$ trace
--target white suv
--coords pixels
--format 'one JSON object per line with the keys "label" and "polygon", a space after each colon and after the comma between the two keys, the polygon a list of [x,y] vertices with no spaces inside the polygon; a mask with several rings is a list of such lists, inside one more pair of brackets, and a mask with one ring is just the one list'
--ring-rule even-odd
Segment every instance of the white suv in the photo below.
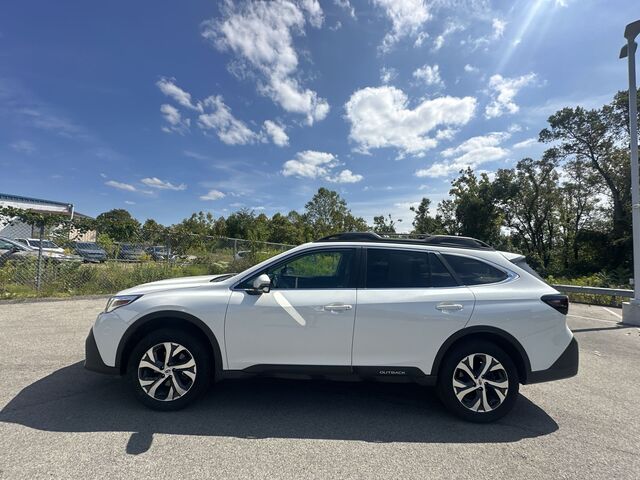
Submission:
{"label": "white suv", "polygon": [[486,422],[498,419],[514,407],[520,385],[570,377],[578,371],[578,345],[565,321],[569,301],[532,272],[521,255],[497,251],[477,240],[463,237],[429,236],[422,239],[388,239],[372,233],[344,233],[301,245],[237,274],[172,279],[145,284],[120,292],[108,301],[105,311],[100,313],[86,341],[86,367],[99,372],[126,375],[137,397],[149,407],[169,411],[184,407],[205,391],[212,380],[255,375],[291,376],[304,378],[345,376],[355,379],[410,381],[435,386],[446,408],[470,421]]}

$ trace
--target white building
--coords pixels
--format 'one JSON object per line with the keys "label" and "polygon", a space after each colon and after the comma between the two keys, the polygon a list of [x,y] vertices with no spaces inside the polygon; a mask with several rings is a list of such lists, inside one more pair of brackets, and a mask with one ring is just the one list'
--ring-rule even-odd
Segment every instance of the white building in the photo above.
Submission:
{"label": "white building", "polygon": [[[0,207],[11,207],[43,213],[68,215],[70,219],[77,217],[86,217],[88,216],[75,212],[73,203],[67,203],[1,193],[0,194]],[[0,235],[8,238],[33,237],[37,238],[39,234],[37,227],[20,222],[12,221],[8,218],[0,216]],[[80,241],[95,241],[96,235],[96,231],[90,231],[76,239]]]}

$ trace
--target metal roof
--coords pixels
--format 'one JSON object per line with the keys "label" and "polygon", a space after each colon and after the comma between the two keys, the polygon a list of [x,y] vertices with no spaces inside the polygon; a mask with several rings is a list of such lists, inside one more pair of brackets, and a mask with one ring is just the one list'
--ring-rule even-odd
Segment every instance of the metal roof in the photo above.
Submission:
{"label": "metal roof", "polygon": [[9,201],[30,203],[34,204],[47,205],[52,205],[68,207],[73,207],[72,203],[47,200],[37,198],[0,193],[0,201]]}

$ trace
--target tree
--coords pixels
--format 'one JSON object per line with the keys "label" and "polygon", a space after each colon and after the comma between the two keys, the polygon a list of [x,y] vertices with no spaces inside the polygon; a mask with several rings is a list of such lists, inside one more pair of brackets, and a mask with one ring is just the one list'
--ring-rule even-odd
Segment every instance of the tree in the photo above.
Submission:
{"label": "tree", "polygon": [[360,217],[354,217],[351,212],[347,207],[346,202],[337,192],[321,187],[309,202],[305,206],[305,217],[309,225],[314,238],[318,238],[337,233],[352,231],[364,231],[368,228],[366,222]]}
{"label": "tree", "polygon": [[141,232],[141,236],[143,241],[149,244],[156,245],[164,245],[166,244],[169,233],[168,229],[154,220],[152,219],[147,219],[142,226]]}
{"label": "tree", "polygon": [[530,158],[526,158],[518,162],[515,170],[507,169],[498,170],[494,184],[497,204],[504,216],[506,225],[514,231],[514,244],[522,246],[536,266],[544,268],[546,272],[550,266],[553,248],[556,243],[558,231],[558,210],[561,199],[558,183],[558,175],[555,169],[556,165],[554,156],[546,155],[541,160],[535,161]]}
{"label": "tree", "polygon": [[626,94],[619,91],[614,98],[613,102],[598,109],[587,110],[581,107],[571,108],[564,108],[548,118],[549,127],[542,130],[539,136],[540,141],[547,143],[556,142],[558,155],[567,160],[580,160],[600,178],[612,203],[611,229],[610,238],[613,247],[612,266],[630,262],[631,225],[630,170],[628,147],[629,143],[628,110],[626,106]]}
{"label": "tree", "polygon": [[96,217],[96,227],[99,233],[108,235],[112,240],[120,242],[128,242],[138,240],[140,232],[140,224],[126,209],[114,209],[107,212],[102,213]]}
{"label": "tree", "polygon": [[496,207],[493,192],[491,181],[486,173],[482,173],[479,180],[469,167],[466,171],[461,172],[461,176],[453,182],[450,192],[455,197],[456,209],[456,216],[460,225],[461,235],[477,238],[494,245],[499,239],[500,235],[501,216],[499,211]]}
{"label": "tree", "polygon": [[387,217],[382,215],[373,217],[374,224],[373,228],[373,232],[385,234],[392,233],[396,233],[395,226],[396,222],[389,213]]}
{"label": "tree", "polygon": [[440,216],[432,217],[429,214],[429,209],[432,201],[424,196],[417,207],[411,206],[410,209],[415,215],[412,224],[414,228],[414,233],[423,234],[442,234],[446,233]]}

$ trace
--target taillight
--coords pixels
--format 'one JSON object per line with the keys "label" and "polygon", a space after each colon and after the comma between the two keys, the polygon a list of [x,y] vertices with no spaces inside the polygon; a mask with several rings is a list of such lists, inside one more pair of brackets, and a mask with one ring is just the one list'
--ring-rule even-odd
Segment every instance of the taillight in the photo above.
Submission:
{"label": "taillight", "polygon": [[568,314],[569,302],[567,295],[555,294],[549,294],[541,296],[541,300],[558,311],[564,315]]}

